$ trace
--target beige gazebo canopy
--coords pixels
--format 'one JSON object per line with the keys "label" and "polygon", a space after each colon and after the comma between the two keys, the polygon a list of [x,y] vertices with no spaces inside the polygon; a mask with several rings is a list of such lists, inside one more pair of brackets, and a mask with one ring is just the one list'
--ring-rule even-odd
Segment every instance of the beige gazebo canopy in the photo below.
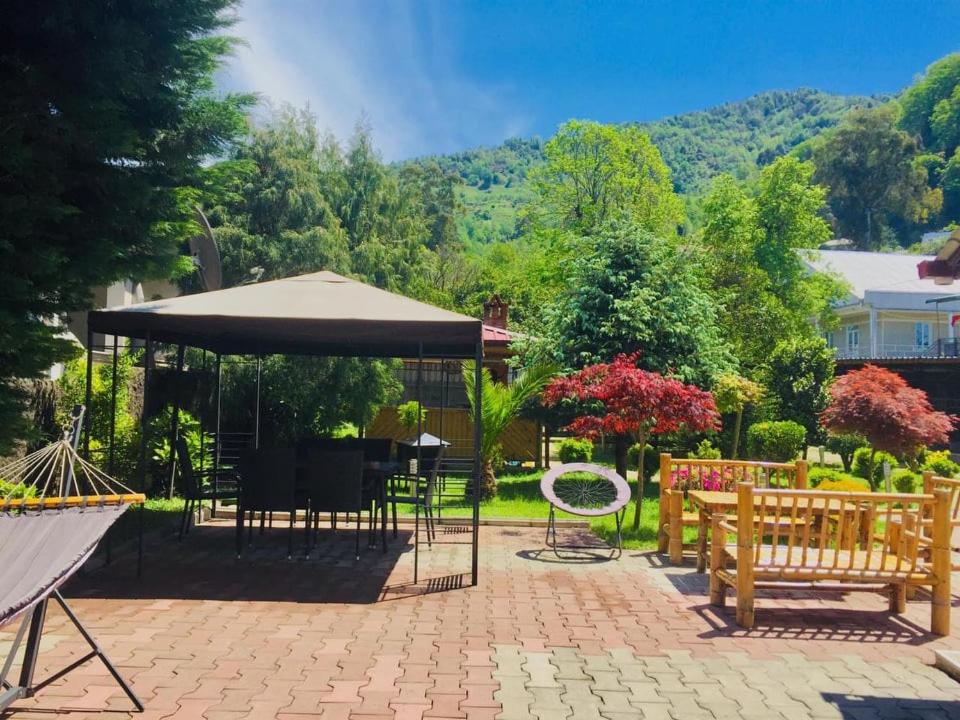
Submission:
{"label": "beige gazebo canopy", "polygon": [[417,357],[421,347],[424,356],[474,357],[482,337],[482,321],[391,293],[328,271],[324,271],[295,277],[93,312],[89,316],[89,329],[94,332],[144,339],[149,335],[153,341],[192,346],[223,354],[294,354],[373,357]]}

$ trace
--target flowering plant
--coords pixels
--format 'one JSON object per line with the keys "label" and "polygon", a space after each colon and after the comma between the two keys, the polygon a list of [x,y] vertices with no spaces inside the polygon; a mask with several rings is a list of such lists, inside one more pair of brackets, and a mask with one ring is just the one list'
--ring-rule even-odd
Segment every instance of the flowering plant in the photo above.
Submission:
{"label": "flowering plant", "polygon": [[684,469],[680,468],[671,472],[670,481],[670,488],[681,490],[685,492],[689,490],[720,491],[731,491],[735,488],[736,482],[732,468],[723,468],[722,472],[715,468],[704,468]]}

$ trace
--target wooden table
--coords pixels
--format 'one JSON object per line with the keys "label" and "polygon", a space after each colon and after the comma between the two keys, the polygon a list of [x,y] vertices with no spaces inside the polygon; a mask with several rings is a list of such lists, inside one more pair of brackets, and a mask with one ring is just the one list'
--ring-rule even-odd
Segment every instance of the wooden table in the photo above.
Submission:
{"label": "wooden table", "polygon": [[[735,514],[737,509],[737,492],[690,490],[688,496],[690,503],[699,513],[699,519],[697,545],[697,572],[705,572],[708,554],[708,540],[713,513]],[[806,499],[802,507],[810,513],[822,516],[827,512],[827,505],[823,498]],[[861,530],[860,542],[863,546],[870,538],[872,522],[868,521]],[[857,538],[843,538],[844,547],[850,549],[856,544]],[[784,498],[782,507],[791,507],[790,498]],[[768,507],[775,507],[776,503],[769,499],[764,503]],[[755,505],[759,506],[761,498],[754,498]],[[840,508],[830,507],[830,511],[837,512]],[[847,512],[854,512],[849,507]]]}

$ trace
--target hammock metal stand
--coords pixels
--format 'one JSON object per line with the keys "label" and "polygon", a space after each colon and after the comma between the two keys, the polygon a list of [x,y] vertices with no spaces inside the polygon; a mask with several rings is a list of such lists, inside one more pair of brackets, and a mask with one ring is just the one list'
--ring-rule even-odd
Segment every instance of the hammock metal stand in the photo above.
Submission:
{"label": "hammock metal stand", "polygon": [[[54,590],[47,598],[38,603],[30,613],[24,617],[0,674],[0,712],[6,709],[17,700],[31,697],[43,688],[68,674],[93,658],[99,658],[111,675],[139,712],[143,712],[144,705],[96,641],[74,613],[58,590]],[[40,648],[40,644],[50,596],[57,601],[62,610],[91,648],[90,652],[36,684],[34,678]],[[26,635],[26,644],[18,683],[14,685],[7,680],[15,657]]]}

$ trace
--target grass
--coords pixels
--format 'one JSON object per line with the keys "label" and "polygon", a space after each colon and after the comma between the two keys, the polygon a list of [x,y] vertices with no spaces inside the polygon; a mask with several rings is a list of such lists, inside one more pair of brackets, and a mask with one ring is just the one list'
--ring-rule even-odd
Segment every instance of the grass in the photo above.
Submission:
{"label": "grass", "polygon": [[[550,506],[541,494],[539,485],[543,470],[499,477],[497,496],[482,502],[480,507],[481,519],[544,519],[548,517]],[[656,547],[659,512],[659,490],[656,484],[647,482],[645,486],[639,529],[634,530],[633,525],[636,503],[632,499],[628,505],[623,528],[624,548],[648,550]],[[169,532],[176,529],[183,507],[183,498],[166,499],[156,498],[147,500],[145,505],[144,528],[146,532],[157,530]],[[613,516],[589,519],[591,530],[608,543],[614,542],[616,525]],[[124,520],[123,537],[136,533],[137,510],[132,510]],[[586,518],[559,511],[556,516],[560,519],[586,520]],[[695,530],[688,527],[685,531],[685,543],[695,540]],[[463,503],[444,499],[444,507],[453,509]],[[636,493],[635,471],[630,484],[632,494]],[[413,514],[402,510],[402,515]]]}
{"label": "grass", "polygon": [[[539,485],[543,470],[523,474],[509,475],[498,478],[497,493],[494,498],[482,502],[480,508],[481,518],[488,519],[544,519],[548,517],[550,506],[541,494]],[[644,498],[639,528],[633,530],[633,521],[636,504],[633,500],[628,504],[623,529],[623,539],[625,548],[649,550],[656,547],[659,512],[658,485],[647,483],[644,489]],[[613,515],[589,520],[591,529],[604,540],[612,543],[615,539],[616,524]],[[586,520],[586,518],[559,511],[556,516],[560,519]],[[636,494],[636,481],[630,482],[632,494]],[[445,507],[451,503],[444,502]]]}

